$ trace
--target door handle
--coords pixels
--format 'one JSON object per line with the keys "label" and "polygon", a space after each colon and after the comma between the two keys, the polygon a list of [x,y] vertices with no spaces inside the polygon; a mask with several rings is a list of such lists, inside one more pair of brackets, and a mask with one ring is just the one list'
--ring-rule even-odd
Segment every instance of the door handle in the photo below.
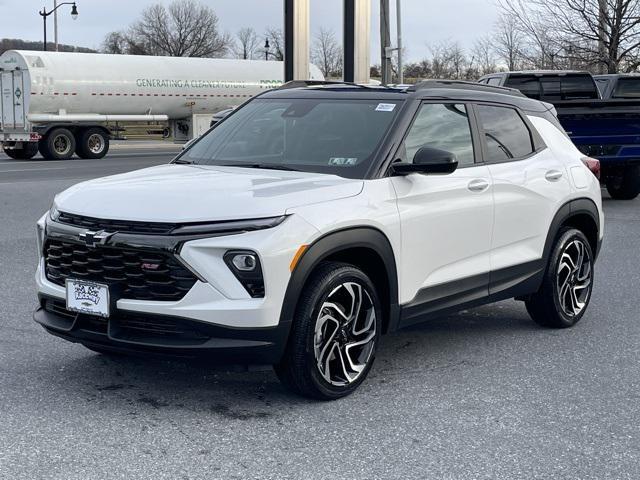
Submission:
{"label": "door handle", "polygon": [[483,192],[489,188],[489,183],[487,180],[483,179],[476,179],[471,181],[468,185],[468,189],[473,192]]}
{"label": "door handle", "polygon": [[561,171],[557,170],[550,170],[546,172],[545,177],[547,181],[554,182],[559,180],[562,178],[563,174]]}

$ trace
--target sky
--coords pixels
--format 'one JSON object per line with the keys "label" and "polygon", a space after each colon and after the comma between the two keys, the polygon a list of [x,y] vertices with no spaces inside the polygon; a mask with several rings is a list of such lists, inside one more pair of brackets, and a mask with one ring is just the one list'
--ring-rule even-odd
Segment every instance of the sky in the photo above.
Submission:
{"label": "sky", "polygon": [[[471,48],[475,40],[491,31],[497,19],[498,14],[495,0],[402,0],[403,36],[407,61],[416,61],[428,55],[428,45],[449,40],[459,41],[464,48]],[[125,28],[134,21],[145,7],[157,3],[168,4],[168,0],[77,0],[79,16],[76,21],[72,20],[69,6],[59,7],[59,42],[99,49],[104,37],[108,32]],[[233,34],[243,27],[250,26],[260,33],[267,27],[282,27],[282,0],[199,0],[216,11],[223,30]],[[28,40],[42,40],[42,18],[37,14],[44,4],[50,9],[53,5],[53,0],[0,0],[0,38],[18,38]],[[340,39],[342,16],[342,0],[311,0],[311,28],[314,33],[321,27],[332,29]],[[378,0],[372,0],[372,63],[379,63],[379,37]],[[390,0],[392,13],[392,35],[395,35],[395,0]],[[53,15],[48,20],[48,40],[53,41]]]}

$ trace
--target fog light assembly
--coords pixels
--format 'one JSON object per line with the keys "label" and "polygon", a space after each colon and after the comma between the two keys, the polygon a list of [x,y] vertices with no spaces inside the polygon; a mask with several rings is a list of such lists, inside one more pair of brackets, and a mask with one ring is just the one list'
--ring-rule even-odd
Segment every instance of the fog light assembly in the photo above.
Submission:
{"label": "fog light assembly", "polygon": [[264,287],[264,282],[261,265],[258,255],[254,252],[250,251],[241,251],[239,250],[226,252],[224,256],[224,261],[252,298],[263,298],[265,290]]}

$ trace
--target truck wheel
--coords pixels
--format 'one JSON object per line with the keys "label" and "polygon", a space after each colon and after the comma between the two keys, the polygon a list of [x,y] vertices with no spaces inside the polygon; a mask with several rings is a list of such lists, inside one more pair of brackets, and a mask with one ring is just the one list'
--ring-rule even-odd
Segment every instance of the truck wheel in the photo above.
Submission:
{"label": "truck wheel", "polygon": [[11,158],[16,159],[23,160],[27,160],[33,158],[38,152],[38,144],[34,142],[25,142],[22,149],[9,149],[5,147],[3,149],[5,154]]}
{"label": "truck wheel", "polygon": [[80,158],[87,159],[96,159],[103,158],[108,153],[109,147],[109,137],[102,129],[96,128],[89,128],[80,132],[77,139],[76,153]]}
{"label": "truck wheel", "polygon": [[318,399],[327,400],[337,399],[350,394],[364,381],[373,363],[382,323],[381,303],[373,283],[360,269],[344,263],[327,262],[321,264],[312,274],[301,295],[292,324],[288,345],[281,363],[275,366],[276,373],[284,385],[298,394]]}
{"label": "truck wheel", "polygon": [[49,132],[40,142],[39,149],[44,158],[54,160],[65,160],[71,158],[76,148],[76,142],[72,133],[67,128],[56,128]]}
{"label": "truck wheel", "polygon": [[589,303],[593,286],[593,253],[589,242],[583,233],[577,229],[565,228],[560,233],[554,245],[541,288],[525,301],[526,308],[533,320],[540,325],[551,328],[567,328],[576,324],[583,316]]}
{"label": "truck wheel", "polygon": [[632,166],[627,166],[622,173],[622,177],[608,180],[606,184],[607,190],[613,199],[622,200],[631,200],[636,198],[640,193],[640,165],[634,165]]}

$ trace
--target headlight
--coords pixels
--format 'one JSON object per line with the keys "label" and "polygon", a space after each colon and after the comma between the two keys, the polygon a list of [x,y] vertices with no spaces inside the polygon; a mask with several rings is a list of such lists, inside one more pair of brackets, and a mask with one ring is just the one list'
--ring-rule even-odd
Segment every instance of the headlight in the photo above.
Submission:
{"label": "headlight", "polygon": [[264,286],[264,282],[261,265],[258,255],[254,252],[250,251],[235,250],[225,253],[224,260],[227,265],[247,291],[253,298],[263,298],[265,290]]}
{"label": "headlight", "polygon": [[37,237],[38,257],[42,256],[43,252],[43,248],[45,236],[45,221],[47,214],[46,212],[38,221],[36,224],[37,233]]}
{"label": "headlight", "polygon": [[49,216],[52,221],[57,221],[60,216],[60,213],[54,201],[49,211]]}

